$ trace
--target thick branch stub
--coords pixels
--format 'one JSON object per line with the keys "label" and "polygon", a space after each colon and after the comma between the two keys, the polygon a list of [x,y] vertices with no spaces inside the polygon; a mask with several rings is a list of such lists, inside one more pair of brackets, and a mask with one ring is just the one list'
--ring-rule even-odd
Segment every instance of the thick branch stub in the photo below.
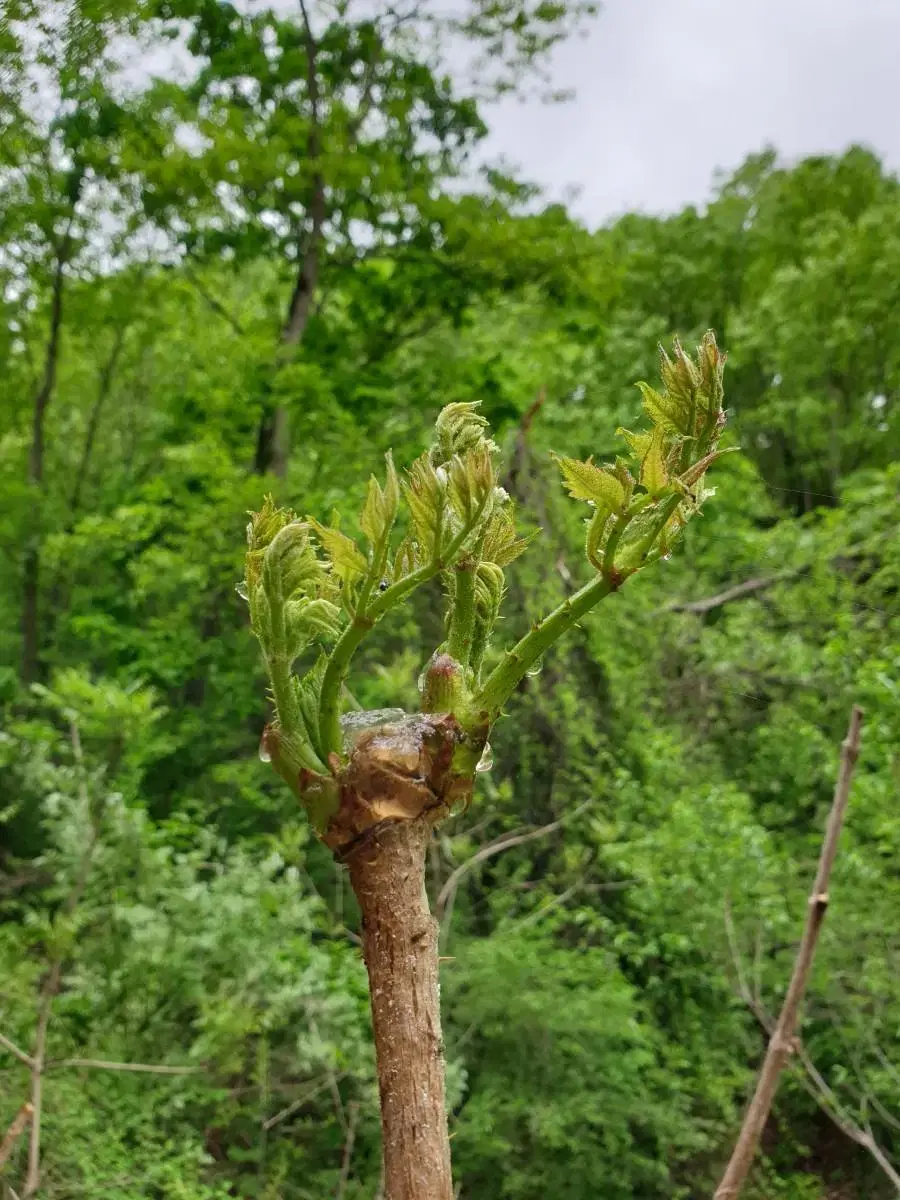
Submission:
{"label": "thick branch stub", "polygon": [[340,803],[325,832],[323,840],[339,856],[348,860],[373,833],[395,823],[423,822],[430,827],[448,815],[454,804],[467,797],[471,790],[471,777],[454,772],[454,755],[463,740],[462,730],[452,714],[408,716],[364,730],[357,738],[344,765],[335,764]]}

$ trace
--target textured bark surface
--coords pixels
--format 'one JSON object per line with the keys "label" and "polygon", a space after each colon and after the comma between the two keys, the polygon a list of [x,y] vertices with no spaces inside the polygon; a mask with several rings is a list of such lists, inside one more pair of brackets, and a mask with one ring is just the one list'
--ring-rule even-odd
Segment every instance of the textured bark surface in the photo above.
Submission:
{"label": "textured bark surface", "polygon": [[424,883],[425,857],[433,823],[426,816],[417,820],[393,822],[377,831],[349,857],[350,878],[362,912],[364,957],[368,973],[380,1091],[386,1200],[453,1200],[444,1088],[444,1060],[439,1007],[438,930],[429,910]]}

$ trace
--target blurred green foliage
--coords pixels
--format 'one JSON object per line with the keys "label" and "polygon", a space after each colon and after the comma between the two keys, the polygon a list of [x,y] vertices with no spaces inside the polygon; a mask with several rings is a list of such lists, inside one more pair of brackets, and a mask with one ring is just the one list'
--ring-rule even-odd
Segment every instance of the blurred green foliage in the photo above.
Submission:
{"label": "blurred green foliage", "polygon": [[[444,998],[456,1171],[464,1200],[707,1195],[728,1151],[765,1038],[738,995],[725,903],[752,983],[772,1011],[785,988],[851,701],[866,708],[862,754],[802,1034],[839,1107],[891,1152],[900,1115],[898,792],[900,781],[900,466],[900,189],[865,149],[782,168],[772,152],[749,159],[702,211],[625,218],[593,233],[516,182],[489,174],[481,195],[464,194],[454,176],[482,132],[478,88],[453,94],[421,45],[313,5],[328,87],[323,136],[331,228],[322,245],[317,298],[302,340],[272,372],[302,242],[309,104],[298,23],[194,2],[50,5],[18,0],[2,43],[0,198],[0,480],[0,1032],[30,1053],[49,962],[61,962],[46,1054],[192,1069],[168,1075],[48,1065],[44,1084],[43,1194],[49,1198],[375,1197],[379,1178],[377,1110],[364,978],[351,891],[286,790],[258,761],[264,676],[239,595],[245,519],[267,490],[302,513],[354,515],[387,447],[410,462],[442,404],[478,399],[505,447],[508,489],[540,539],[511,568],[502,646],[586,579],[581,515],[564,494],[549,452],[606,460],[641,408],[633,379],[655,377],[656,342],[677,333],[690,345],[711,325],[728,354],[729,455],[715,469],[716,496],[672,559],[632,581],[525,677],[493,735],[495,761],[467,814],[439,831],[429,867],[435,900],[453,871],[494,838],[555,826],[464,871],[443,920]],[[791,1074],[784,1082],[753,1183],[757,1198],[880,1197],[885,1180]],[[363,707],[411,704],[419,665],[442,636],[440,589],[389,615],[361,654],[351,687]],[[465,35],[506,64],[482,86],[508,86],[577,15],[569,5],[471,4]],[[177,21],[205,65],[195,82],[126,86],[114,71],[122,38],[164,46]],[[371,38],[384,34],[375,102],[389,109],[388,134],[341,152]],[[292,444],[284,478],[253,474],[260,426],[276,402],[289,412]],[[21,631],[30,562],[38,562],[35,688],[23,682]],[[0,1048],[0,1131],[28,1096],[28,1070]],[[35,407],[51,356],[55,373],[44,417],[42,478],[30,471]],[[52,121],[36,113],[25,84],[37,70],[61,99]],[[12,1185],[24,1176],[27,1134],[6,1167]],[[750,579],[761,585],[737,600],[712,601]],[[174,134],[199,122],[203,149]],[[273,69],[274,44],[298,61]]]}

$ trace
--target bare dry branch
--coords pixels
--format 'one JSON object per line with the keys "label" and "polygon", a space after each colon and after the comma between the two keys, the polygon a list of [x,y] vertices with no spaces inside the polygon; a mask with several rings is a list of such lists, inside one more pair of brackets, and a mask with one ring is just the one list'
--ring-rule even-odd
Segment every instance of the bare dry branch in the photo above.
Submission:
{"label": "bare dry branch", "polygon": [[806,924],[783,1007],[772,1034],[754,1095],[748,1107],[738,1139],[713,1200],[734,1200],[739,1196],[747,1177],[778,1086],[780,1076],[790,1057],[799,1048],[795,1035],[799,1013],[828,904],[828,888],[859,749],[862,712],[858,706],[853,706],[847,735],[842,745],[840,769],[808,909]]}
{"label": "bare dry branch", "polygon": [[[870,1153],[887,1177],[900,1192],[900,1177],[869,1129],[864,1129],[853,1119],[816,1066],[800,1038],[795,1038],[794,1047],[803,1075],[800,1080],[804,1088],[832,1123],[849,1139]],[[762,1003],[758,995],[751,992],[741,980],[745,978],[742,956],[738,947],[730,914],[730,907],[726,905],[726,930],[737,976],[739,994],[763,1030],[771,1037],[777,1025]]]}
{"label": "bare dry branch", "polygon": [[327,1079],[322,1081],[296,1099],[265,1122],[262,1128],[269,1130],[291,1116],[325,1089],[330,1086],[331,1080]]}
{"label": "bare dry branch", "polygon": [[73,1057],[65,1059],[47,1061],[44,1065],[45,1070],[68,1068],[96,1069],[123,1072],[131,1072],[173,1076],[182,1076],[198,1074],[204,1072],[202,1067],[110,1061],[90,1058]]}
{"label": "bare dry branch", "polygon": [[40,1164],[42,1092],[47,1031],[54,998],[58,992],[61,975],[61,961],[58,957],[50,967],[43,986],[31,1069],[31,1098],[32,1114],[26,1179],[23,1194],[25,1200],[37,1193],[40,1183]]}
{"label": "bare dry branch", "polygon": [[747,580],[712,596],[692,601],[680,601],[669,604],[657,610],[655,615],[671,612],[684,612],[696,615],[703,615],[730,602],[741,599],[772,587],[782,582],[798,577],[802,572],[792,571]]}
{"label": "bare dry branch", "polygon": [[445,917],[450,913],[455,894],[463,877],[485,860],[508,849],[548,835],[558,830],[567,822],[573,820],[591,805],[591,801],[587,801],[578,807],[570,814],[537,829],[509,836],[499,838],[483,847],[471,857],[454,870],[443,886],[435,904],[435,917],[443,927]]}
{"label": "bare dry branch", "polygon": [[0,1144],[0,1167],[4,1166],[10,1158],[16,1143],[31,1119],[33,1110],[30,1102],[26,1102],[20,1108],[10,1125]]}
{"label": "bare dry branch", "polygon": [[563,904],[582,887],[582,882],[578,880],[562,892],[551,897],[538,908],[524,917],[513,926],[512,932],[518,932],[529,925],[534,924],[545,916],[550,910]]}
{"label": "bare dry branch", "polygon": [[340,1175],[335,1195],[335,1200],[344,1200],[350,1173],[350,1167],[357,1126],[359,1114],[359,1105],[358,1101],[352,1101],[348,1107],[349,1115]]}

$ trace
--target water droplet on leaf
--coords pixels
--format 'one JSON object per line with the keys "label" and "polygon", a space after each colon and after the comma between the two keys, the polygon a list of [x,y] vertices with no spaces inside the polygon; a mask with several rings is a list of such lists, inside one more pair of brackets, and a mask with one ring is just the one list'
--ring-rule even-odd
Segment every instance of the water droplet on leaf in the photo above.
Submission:
{"label": "water droplet on leaf", "polygon": [[486,742],[480,759],[475,769],[477,773],[483,773],[489,771],[493,766],[494,760],[492,747],[489,742]]}
{"label": "water droplet on leaf", "polygon": [[270,763],[272,760],[272,756],[267,743],[267,732],[264,731],[259,744],[259,748],[258,752],[260,761],[266,763]]}
{"label": "water droplet on leaf", "polygon": [[527,669],[526,674],[529,677],[534,677],[539,676],[543,668],[543,658],[541,657]]}
{"label": "water droplet on leaf", "polygon": [[246,601],[249,601],[249,594],[247,584],[245,580],[242,580],[235,585],[235,590],[240,597]]}

